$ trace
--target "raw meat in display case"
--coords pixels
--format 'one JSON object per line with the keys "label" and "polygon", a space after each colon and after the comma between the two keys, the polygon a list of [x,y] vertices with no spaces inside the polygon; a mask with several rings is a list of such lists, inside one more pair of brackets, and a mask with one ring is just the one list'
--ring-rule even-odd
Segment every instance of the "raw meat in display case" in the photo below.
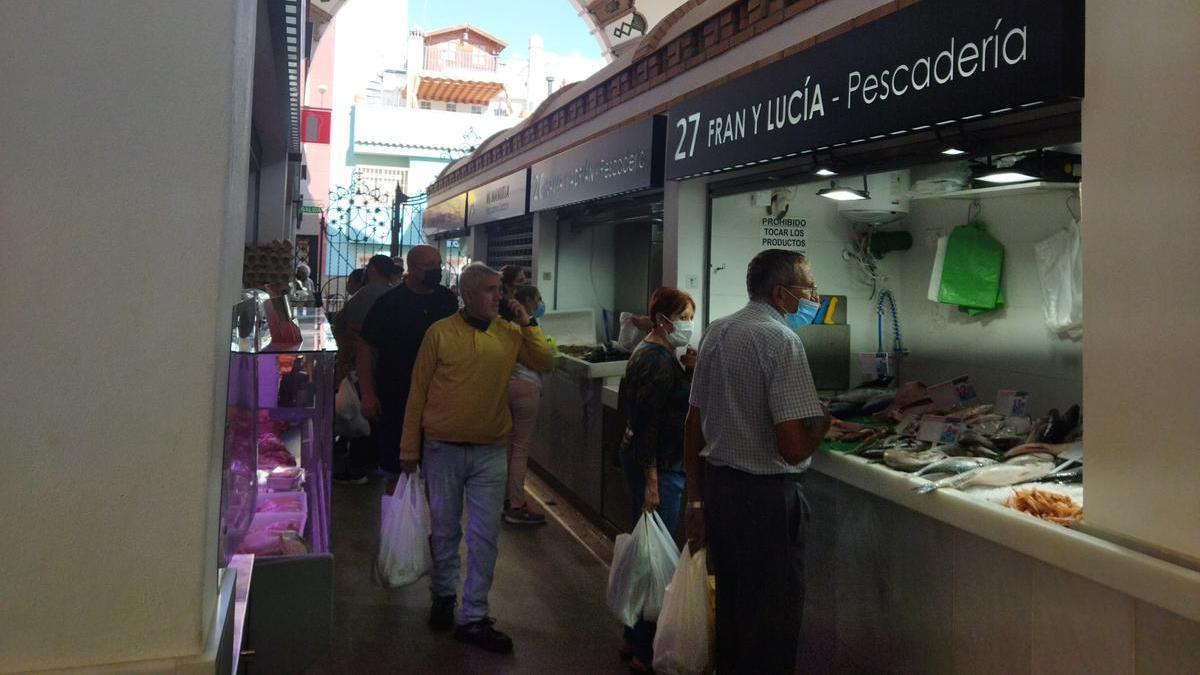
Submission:
{"label": "raw meat in display case", "polygon": [[[221,524],[221,564],[226,564],[232,554],[280,555],[286,552],[327,553],[328,545],[329,501],[333,403],[333,359],[337,348],[322,313],[298,318],[304,340],[299,344],[282,347],[257,334],[247,338],[234,337],[229,368]],[[278,499],[277,493],[287,493],[288,499]]]}
{"label": "raw meat in display case", "polygon": [[247,666],[266,672],[293,672],[322,657],[328,650],[332,611],[332,557],[329,552],[330,497],[334,403],[334,359],[337,347],[323,312],[307,308],[296,320],[302,338],[300,344],[274,344],[265,330],[246,330],[235,321],[231,336],[220,525],[219,566],[228,567],[235,554],[253,560],[244,633]]}

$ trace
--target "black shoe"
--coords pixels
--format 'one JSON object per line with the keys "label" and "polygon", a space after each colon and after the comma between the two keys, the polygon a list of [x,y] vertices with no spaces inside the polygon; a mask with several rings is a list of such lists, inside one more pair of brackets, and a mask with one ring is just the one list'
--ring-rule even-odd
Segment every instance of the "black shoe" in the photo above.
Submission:
{"label": "black shoe", "polygon": [[337,483],[343,484],[362,485],[368,483],[368,476],[364,473],[345,471],[333,475],[332,480]]}
{"label": "black shoe", "polygon": [[453,596],[435,598],[431,608],[428,624],[431,629],[438,632],[443,632],[449,630],[455,626],[454,612],[456,605],[456,598]]}
{"label": "black shoe", "polygon": [[453,637],[458,641],[474,645],[495,653],[505,654],[513,652],[513,643],[511,638],[504,633],[493,628],[494,620],[489,617],[481,620],[467,624],[457,626]]}

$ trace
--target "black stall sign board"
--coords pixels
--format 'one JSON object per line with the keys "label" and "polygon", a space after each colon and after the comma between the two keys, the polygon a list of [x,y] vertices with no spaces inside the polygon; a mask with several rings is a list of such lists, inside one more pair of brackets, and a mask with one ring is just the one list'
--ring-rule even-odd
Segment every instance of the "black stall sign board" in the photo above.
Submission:
{"label": "black stall sign board", "polygon": [[505,219],[525,215],[526,209],[528,171],[524,169],[518,172],[486,184],[467,193],[467,206],[466,225],[471,227]]}
{"label": "black stall sign board", "polygon": [[533,165],[530,172],[529,211],[538,211],[648,188],[661,186],[665,126],[663,117],[653,117],[620,129],[565,151]]}
{"label": "black stall sign board", "polygon": [[422,216],[422,229],[426,235],[430,236],[450,231],[460,230],[465,227],[466,205],[466,194],[463,193],[444,201],[426,207]]}
{"label": "black stall sign board", "polygon": [[1083,0],[925,0],[690,99],[669,110],[666,179],[676,179],[783,158],[807,151],[873,140],[1030,105],[1083,96]]}

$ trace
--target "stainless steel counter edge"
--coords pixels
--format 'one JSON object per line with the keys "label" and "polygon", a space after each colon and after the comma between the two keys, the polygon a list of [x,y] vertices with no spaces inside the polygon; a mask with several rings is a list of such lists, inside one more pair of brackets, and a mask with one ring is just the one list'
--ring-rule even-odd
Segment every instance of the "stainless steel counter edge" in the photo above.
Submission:
{"label": "stainless steel counter edge", "polygon": [[1093,536],[1042,521],[998,504],[986,502],[953,489],[920,495],[912,490],[919,480],[857,457],[822,451],[814,455],[812,468],[828,476],[922,514],[1173,612],[1194,621],[1200,621],[1200,572],[1167,562]]}

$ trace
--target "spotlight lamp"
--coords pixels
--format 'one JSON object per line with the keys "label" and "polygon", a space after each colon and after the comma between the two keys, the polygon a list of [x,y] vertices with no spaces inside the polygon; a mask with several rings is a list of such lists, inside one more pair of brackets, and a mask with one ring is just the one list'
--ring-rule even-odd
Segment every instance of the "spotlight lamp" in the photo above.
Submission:
{"label": "spotlight lamp", "polygon": [[1061,152],[1040,150],[1022,157],[1010,158],[1006,161],[993,162],[991,158],[984,164],[973,166],[972,177],[974,181],[992,185],[1001,185],[1034,181],[1059,182],[1079,182],[1078,172],[1080,165],[1080,156]]}
{"label": "spotlight lamp", "polygon": [[861,190],[852,188],[838,186],[835,181],[830,181],[830,187],[818,190],[817,195],[823,197],[837,201],[848,201],[865,200],[871,198],[867,189],[867,181],[865,173],[863,176],[863,187]]}

